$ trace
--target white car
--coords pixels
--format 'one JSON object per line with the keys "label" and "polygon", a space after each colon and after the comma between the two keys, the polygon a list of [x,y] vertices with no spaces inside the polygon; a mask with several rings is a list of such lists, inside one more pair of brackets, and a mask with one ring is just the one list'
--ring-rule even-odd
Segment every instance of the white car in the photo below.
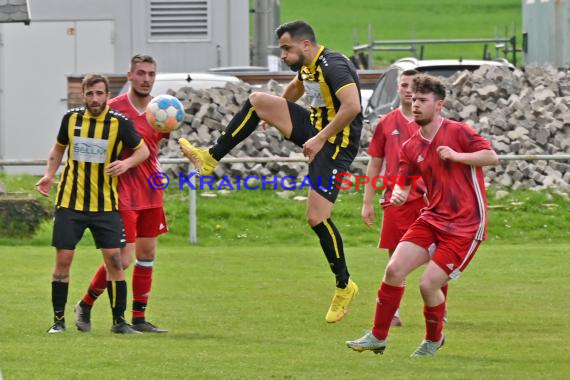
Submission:
{"label": "white car", "polygon": [[516,68],[507,61],[502,59],[493,61],[483,60],[419,60],[415,58],[403,58],[393,63],[375,85],[373,92],[370,96],[368,101],[363,108],[363,113],[364,117],[373,123],[381,116],[391,111],[399,106],[399,99],[397,91],[399,75],[405,70],[414,69],[420,72],[436,76],[449,77],[459,71],[468,70],[473,71],[484,65],[489,65],[505,67],[511,70]]}
{"label": "white car", "polygon": [[[217,87],[224,87],[229,82],[241,82],[241,80],[235,76],[206,73],[158,73],[156,76],[153,88],[151,94],[153,97],[158,95],[165,94],[170,89],[176,91],[183,87],[190,87],[196,89],[207,89]],[[130,85],[128,81],[121,89],[120,94],[124,93],[128,91]]]}

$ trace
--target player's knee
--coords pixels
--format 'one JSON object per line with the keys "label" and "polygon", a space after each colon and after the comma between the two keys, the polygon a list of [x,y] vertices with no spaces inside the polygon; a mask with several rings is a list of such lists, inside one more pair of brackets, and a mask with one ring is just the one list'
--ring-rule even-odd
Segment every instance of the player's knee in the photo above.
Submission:
{"label": "player's knee", "polygon": [[261,92],[253,92],[253,93],[249,95],[249,100],[252,106],[259,112],[259,108],[261,108],[265,105],[267,104],[266,100],[271,98],[269,98],[271,95]]}
{"label": "player's knee", "polygon": [[399,284],[404,282],[407,273],[401,268],[398,264],[391,261],[388,264],[385,271],[385,281],[386,281],[392,284]]}
{"label": "player's knee", "polygon": [[307,224],[308,222],[309,226],[313,227],[323,222],[324,218],[322,216],[308,212],[306,216]]}
{"label": "player's knee", "polygon": [[58,257],[56,261],[56,271],[59,272],[65,272],[69,273],[70,267],[72,262],[72,258],[70,257]]}
{"label": "player's knee", "polygon": [[130,266],[131,262],[130,258],[128,259],[123,257],[121,261],[122,269],[125,270]]}
{"label": "player's knee", "polygon": [[109,255],[107,260],[106,261],[108,271],[109,269],[113,271],[113,272],[117,271],[121,271],[123,268],[122,263],[122,259],[119,251],[116,252]]}
{"label": "player's knee", "polygon": [[440,289],[440,288],[433,284],[430,280],[426,278],[422,278],[420,281],[419,288],[420,288],[420,292],[424,297],[431,294],[436,291]]}
{"label": "player's knee", "polygon": [[256,107],[256,105],[259,105],[260,100],[262,97],[263,93],[258,92],[254,92],[249,95],[249,100],[252,105],[252,106]]}

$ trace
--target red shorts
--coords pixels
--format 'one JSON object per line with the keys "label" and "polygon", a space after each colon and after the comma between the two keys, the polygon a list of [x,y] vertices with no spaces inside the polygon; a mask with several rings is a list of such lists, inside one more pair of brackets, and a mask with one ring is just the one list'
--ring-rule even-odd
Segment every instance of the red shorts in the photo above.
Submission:
{"label": "red shorts", "polygon": [[126,240],[127,243],[134,243],[137,237],[156,237],[168,231],[168,228],[163,207],[158,207],[154,208],[139,210],[120,210],[120,215],[124,225]]}
{"label": "red shorts", "polygon": [[401,206],[396,206],[388,205],[383,208],[383,218],[378,247],[383,249],[394,250],[402,237],[419,216],[421,209],[428,205],[424,197],[422,197]]}
{"label": "red shorts", "polygon": [[432,250],[430,246],[435,245],[435,250],[430,259],[434,262],[453,279],[459,276],[469,264],[476,252],[481,242],[482,241],[459,236],[451,235],[437,229],[422,219],[419,219],[412,224],[401,240],[414,243],[426,249],[431,254]]}

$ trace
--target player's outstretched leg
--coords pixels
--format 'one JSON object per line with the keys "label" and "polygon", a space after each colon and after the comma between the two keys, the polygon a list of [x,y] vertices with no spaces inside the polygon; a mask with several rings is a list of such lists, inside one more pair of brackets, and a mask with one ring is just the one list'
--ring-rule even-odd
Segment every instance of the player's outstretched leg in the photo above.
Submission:
{"label": "player's outstretched leg", "polygon": [[358,339],[350,341],[346,341],[347,347],[355,351],[361,352],[366,351],[371,351],[377,354],[382,354],[387,346],[387,339],[377,339],[370,330],[364,336]]}
{"label": "player's outstretched leg", "polygon": [[201,148],[193,146],[188,140],[184,138],[180,138],[178,141],[182,152],[193,164],[196,169],[200,175],[211,175],[215,169],[218,163],[218,161],[214,159],[207,148]]}
{"label": "player's outstretched leg", "polygon": [[180,147],[183,153],[194,165],[201,175],[208,175],[212,174],[219,160],[229,153],[233,148],[255,131],[259,123],[260,119],[257,114],[249,99],[244,104],[240,111],[235,115],[218,139],[215,145],[208,149],[204,148],[198,148],[194,146],[184,138],[179,139]]}

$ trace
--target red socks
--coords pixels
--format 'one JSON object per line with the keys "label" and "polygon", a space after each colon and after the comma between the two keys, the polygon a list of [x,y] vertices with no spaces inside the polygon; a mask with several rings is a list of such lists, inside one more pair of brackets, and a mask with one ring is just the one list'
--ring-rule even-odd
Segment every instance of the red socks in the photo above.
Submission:
{"label": "red socks", "polygon": [[107,275],[105,265],[102,264],[98,269],[91,281],[88,290],[84,295],[82,299],[83,302],[88,305],[92,305],[99,296],[106,290],[107,286]]}
{"label": "red socks", "polygon": [[133,315],[133,319],[145,318],[145,311],[148,301],[152,284],[152,273],[153,269],[152,265],[153,261],[137,261],[133,271],[133,307],[132,311]]}
{"label": "red socks", "polygon": [[444,302],[439,305],[432,307],[424,306],[424,314],[426,326],[426,334],[425,339],[434,342],[436,342],[440,340],[442,336],[443,321],[446,307],[446,302]]}
{"label": "red socks", "polygon": [[374,325],[371,333],[378,339],[384,339],[387,337],[391,322],[394,315],[399,306],[404,293],[404,287],[392,286],[382,282],[380,289],[378,291],[378,295],[374,320]]}

